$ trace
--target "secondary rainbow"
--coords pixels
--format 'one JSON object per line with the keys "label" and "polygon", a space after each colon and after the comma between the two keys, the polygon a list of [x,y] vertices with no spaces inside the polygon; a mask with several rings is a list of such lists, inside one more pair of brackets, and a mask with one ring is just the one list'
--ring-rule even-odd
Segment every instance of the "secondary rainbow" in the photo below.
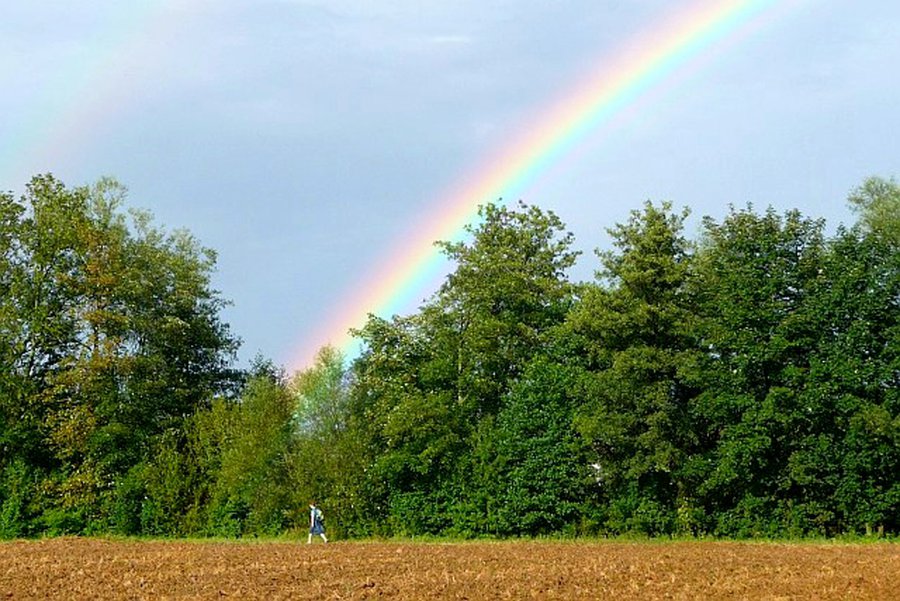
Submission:
{"label": "secondary rainbow", "polygon": [[443,258],[433,244],[437,240],[454,240],[461,236],[466,225],[476,219],[479,205],[502,198],[515,199],[554,164],[586,138],[684,69],[727,41],[732,40],[792,2],[785,0],[703,0],[689,4],[632,39],[615,55],[604,57],[598,64],[597,71],[580,83],[534,122],[523,126],[523,134],[434,204],[435,208],[415,229],[415,233],[391,250],[387,259],[373,270],[372,275],[349,290],[321,329],[309,336],[294,357],[291,366],[298,369],[310,366],[319,348],[329,344],[351,357],[358,352],[358,342],[348,333],[351,328],[363,326],[369,313],[387,317],[398,312],[419,294],[438,271]]}
{"label": "secondary rainbow", "polygon": [[176,30],[190,20],[200,10],[174,0],[134,0],[101,14],[111,25],[102,38],[93,40],[57,70],[40,74],[42,85],[13,117],[0,149],[0,179],[7,185],[45,171],[59,172],[60,161],[72,154],[72,148],[80,149],[90,144],[114,122],[113,116],[126,111],[147,94],[152,85],[154,70],[164,67],[171,45],[164,43]]}

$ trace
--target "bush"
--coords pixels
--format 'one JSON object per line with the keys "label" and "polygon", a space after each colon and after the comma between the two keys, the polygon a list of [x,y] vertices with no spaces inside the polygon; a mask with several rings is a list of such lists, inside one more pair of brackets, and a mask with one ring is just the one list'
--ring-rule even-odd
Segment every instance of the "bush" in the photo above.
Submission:
{"label": "bush", "polygon": [[29,523],[31,518],[29,510],[31,499],[34,493],[34,478],[23,461],[19,460],[6,467],[0,476],[0,539],[12,539],[30,535]]}

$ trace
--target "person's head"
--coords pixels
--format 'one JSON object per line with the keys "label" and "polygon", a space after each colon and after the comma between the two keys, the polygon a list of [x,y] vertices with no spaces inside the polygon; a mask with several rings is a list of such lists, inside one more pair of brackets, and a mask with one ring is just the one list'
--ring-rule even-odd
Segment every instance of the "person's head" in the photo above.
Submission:
{"label": "person's head", "polygon": [[316,506],[316,502],[314,500],[310,500],[309,503],[309,507],[312,508]]}

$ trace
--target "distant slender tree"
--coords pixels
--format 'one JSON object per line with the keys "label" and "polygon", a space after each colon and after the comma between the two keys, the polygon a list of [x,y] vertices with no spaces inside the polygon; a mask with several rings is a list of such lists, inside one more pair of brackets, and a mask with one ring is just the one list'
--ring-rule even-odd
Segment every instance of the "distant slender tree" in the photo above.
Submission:
{"label": "distant slender tree", "polygon": [[361,504],[359,486],[365,474],[365,448],[350,408],[351,381],[342,353],[331,347],[323,347],[318,353],[313,365],[294,374],[289,385],[295,404],[291,450],[288,455],[291,486],[294,492],[294,503],[290,511],[301,518],[301,526],[307,522],[306,502],[316,500],[329,514],[329,530],[341,537],[364,531],[356,525],[364,516],[359,514]]}
{"label": "distant slender tree", "polygon": [[870,177],[863,184],[851,192],[848,200],[850,205],[859,215],[859,225],[867,232],[885,239],[896,247],[900,245],[900,187],[893,179],[887,180],[876,177]]}
{"label": "distant slender tree", "polygon": [[290,476],[288,458],[292,446],[295,402],[284,381],[265,376],[252,377],[241,396],[240,403],[233,406],[235,417],[227,446],[222,449],[221,467],[216,480],[212,502],[220,508],[213,507],[210,517],[212,526],[217,527],[231,520],[237,534],[275,534],[284,530],[290,519],[285,510],[296,506]]}

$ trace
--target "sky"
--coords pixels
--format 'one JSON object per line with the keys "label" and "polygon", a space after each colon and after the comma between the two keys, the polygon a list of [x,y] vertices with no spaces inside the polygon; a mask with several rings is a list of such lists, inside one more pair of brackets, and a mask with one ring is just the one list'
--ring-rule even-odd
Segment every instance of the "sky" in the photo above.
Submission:
{"label": "sky", "polygon": [[[221,315],[243,341],[239,364],[261,355],[292,369],[305,366],[298,354],[342,304],[367,297],[365,288],[389,270],[402,243],[424,227],[447,196],[512,145],[583,81],[602,73],[627,49],[655,43],[647,34],[683,11],[723,0],[461,0],[449,1],[271,0],[43,0],[39,2],[4,2],[0,11],[0,188],[20,194],[33,174],[51,172],[71,187],[112,175],[129,189],[128,205],[149,210],[165,229],[185,228],[219,254],[213,285],[231,304]],[[900,89],[895,78],[900,59],[900,3],[893,0],[784,0],[695,56],[559,156],[517,196],[561,216],[583,253],[571,279],[589,281],[598,265],[593,249],[609,247],[608,229],[647,200],[691,207],[688,235],[694,237],[704,214],[720,220],[731,205],[796,209],[835,225],[854,221],[844,199],[868,176],[900,177]],[[440,285],[440,274],[415,288],[397,311],[410,313]]]}

